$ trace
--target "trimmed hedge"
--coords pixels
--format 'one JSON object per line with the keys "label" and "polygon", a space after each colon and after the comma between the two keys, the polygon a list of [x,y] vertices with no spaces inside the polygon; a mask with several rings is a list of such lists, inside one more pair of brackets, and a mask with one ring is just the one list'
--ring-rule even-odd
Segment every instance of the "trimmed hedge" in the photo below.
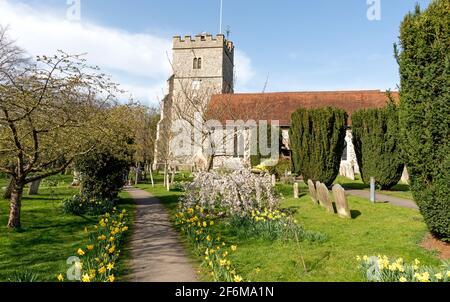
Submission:
{"label": "trimmed hedge", "polygon": [[401,24],[400,43],[400,52],[396,47],[396,54],[400,66],[401,84],[401,96],[400,119],[404,144],[403,149],[410,175],[412,191],[428,226],[431,232],[439,238],[450,241],[450,0],[434,0],[425,11],[421,11],[418,5],[416,11],[407,15]]}
{"label": "trimmed hedge", "polygon": [[303,175],[305,180],[310,179],[314,181],[319,181],[329,186],[334,182],[339,172],[340,165],[345,143],[348,116],[346,112],[340,109],[334,108],[327,108],[307,110],[302,108],[295,112],[292,116],[292,126],[290,130],[290,142],[292,147],[294,172]]}
{"label": "trimmed hedge", "polygon": [[364,183],[369,184],[371,176],[375,178],[377,185],[383,189],[389,189],[396,185],[400,181],[404,167],[404,163],[401,153],[401,146],[399,128],[398,108],[392,101],[385,108],[377,109],[362,110],[355,112],[352,116],[352,124],[353,142],[357,159],[361,174]]}

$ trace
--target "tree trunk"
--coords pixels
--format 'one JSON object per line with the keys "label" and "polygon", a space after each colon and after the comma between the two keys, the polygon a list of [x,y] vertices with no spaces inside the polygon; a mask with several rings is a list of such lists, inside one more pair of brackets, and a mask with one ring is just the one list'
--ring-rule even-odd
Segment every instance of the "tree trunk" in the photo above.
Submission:
{"label": "tree trunk", "polygon": [[149,170],[151,181],[152,187],[154,187],[155,186],[154,181],[152,168],[151,165]]}
{"label": "tree trunk", "polygon": [[214,166],[214,156],[210,156],[208,159],[208,161],[207,172],[211,172],[213,170]]}
{"label": "tree trunk", "polygon": [[29,192],[27,193],[31,196],[34,195],[38,195],[39,188],[41,181],[42,180],[38,180],[33,182],[30,184]]}
{"label": "tree trunk", "polygon": [[24,185],[21,183],[16,183],[13,188],[12,191],[10,202],[10,211],[8,224],[8,228],[15,229],[19,229],[21,226],[20,218],[21,212],[21,202],[23,193]]}
{"label": "tree trunk", "polygon": [[6,186],[6,191],[4,193],[3,198],[6,199],[11,199],[11,196],[14,185],[14,179],[15,178],[11,177],[10,178],[7,188]]}

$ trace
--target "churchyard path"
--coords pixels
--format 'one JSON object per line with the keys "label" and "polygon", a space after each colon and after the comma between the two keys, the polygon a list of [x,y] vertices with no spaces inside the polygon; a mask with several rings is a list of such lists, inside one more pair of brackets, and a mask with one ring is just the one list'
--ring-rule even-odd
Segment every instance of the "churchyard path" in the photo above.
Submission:
{"label": "churchyard path", "polygon": [[136,205],[136,215],[135,224],[130,245],[130,253],[131,259],[130,264],[131,274],[127,279],[132,282],[195,282],[197,280],[193,266],[186,253],[178,235],[171,225],[167,211],[158,199],[153,197],[145,191],[133,188],[128,188],[127,191],[135,201]]}
{"label": "churchyard path", "polygon": [[[376,202],[379,203],[388,203],[397,206],[405,208],[414,209],[418,210],[419,209],[416,203],[413,201],[409,199],[400,198],[386,195],[377,193],[376,196]],[[347,194],[367,199],[371,200],[370,199],[370,193],[369,191],[361,190],[346,190]]]}

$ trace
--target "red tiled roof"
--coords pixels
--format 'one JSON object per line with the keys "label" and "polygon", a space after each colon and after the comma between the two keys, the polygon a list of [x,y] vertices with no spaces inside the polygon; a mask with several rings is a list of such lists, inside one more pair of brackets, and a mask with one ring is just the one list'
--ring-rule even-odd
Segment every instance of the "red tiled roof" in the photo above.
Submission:
{"label": "red tiled roof", "polygon": [[[219,120],[222,122],[229,120],[279,120],[281,126],[289,126],[291,121],[291,115],[300,108],[310,108],[335,107],[345,110],[350,115],[359,109],[380,108],[385,106],[389,100],[387,93],[382,91],[372,90],[364,91],[344,91],[322,92],[293,92],[271,93],[247,94],[229,94],[213,95],[209,107],[209,118]],[[392,92],[393,97],[396,101],[400,100],[398,92]]]}

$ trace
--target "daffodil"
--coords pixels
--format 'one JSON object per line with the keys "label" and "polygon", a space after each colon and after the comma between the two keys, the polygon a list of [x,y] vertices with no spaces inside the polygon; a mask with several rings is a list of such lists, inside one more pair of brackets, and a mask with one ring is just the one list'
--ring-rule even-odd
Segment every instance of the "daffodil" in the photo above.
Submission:
{"label": "daffodil", "polygon": [[104,274],[106,272],[106,268],[103,266],[101,267],[100,267],[98,271],[100,274]]}
{"label": "daffodil", "polygon": [[91,279],[89,275],[88,274],[84,274],[82,277],[82,282],[86,282],[85,283],[91,282]]}
{"label": "daffodil", "polygon": [[109,263],[107,266],[107,268],[110,272],[114,267],[114,264],[113,263]]}
{"label": "daffodil", "polygon": [[436,273],[438,274],[435,274],[436,279],[438,280],[442,280],[443,279],[443,275],[440,273]]}
{"label": "daffodil", "polygon": [[232,245],[231,248],[232,251],[236,251],[237,250],[237,246],[236,245]]}
{"label": "daffodil", "polygon": [[111,282],[111,283],[115,281],[115,276],[114,275],[110,275],[108,278],[108,281]]}
{"label": "daffodil", "polygon": [[234,282],[235,282],[239,283],[243,281],[242,277],[238,275],[235,275],[234,278]]}
{"label": "daffodil", "polygon": [[108,253],[111,254],[113,254],[115,251],[115,245],[112,246],[112,247],[108,249]]}
{"label": "daffodil", "polygon": [[58,281],[63,282],[64,280],[64,276],[61,274],[60,273],[57,277]]}
{"label": "daffodil", "polygon": [[398,280],[402,283],[408,282],[406,281],[408,280],[404,277],[402,277]]}
{"label": "daffodil", "polygon": [[81,249],[78,249],[77,253],[80,257],[81,256],[85,255],[85,252],[80,248]]}
{"label": "daffodil", "polygon": [[88,245],[87,248],[90,252],[91,251],[94,249],[94,245]]}

